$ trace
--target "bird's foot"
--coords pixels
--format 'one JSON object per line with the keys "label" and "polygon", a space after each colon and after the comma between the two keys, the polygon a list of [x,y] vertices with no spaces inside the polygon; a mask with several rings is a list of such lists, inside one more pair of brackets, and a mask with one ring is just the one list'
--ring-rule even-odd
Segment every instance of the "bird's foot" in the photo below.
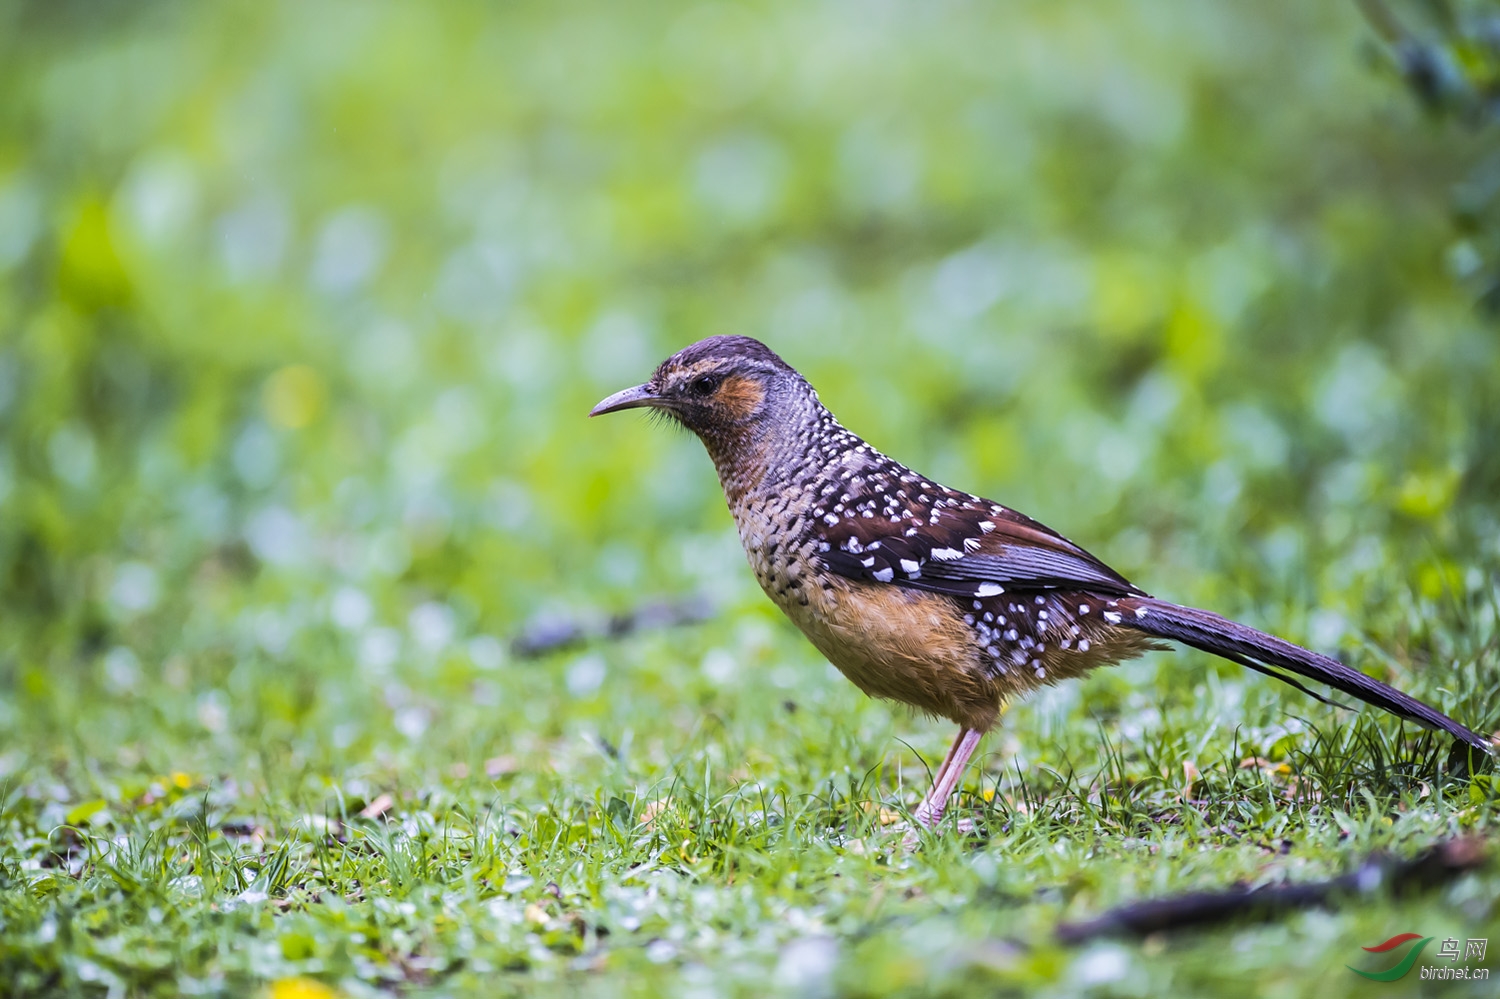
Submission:
{"label": "bird's foot", "polygon": [[[942,820],[942,812],[929,813],[920,808],[913,814],[914,824],[903,824],[904,833],[901,843],[903,849],[909,851],[914,850],[920,843],[920,832],[922,828],[934,830]],[[973,819],[967,818],[958,818],[955,823],[957,835],[966,836],[973,834],[977,828]]]}

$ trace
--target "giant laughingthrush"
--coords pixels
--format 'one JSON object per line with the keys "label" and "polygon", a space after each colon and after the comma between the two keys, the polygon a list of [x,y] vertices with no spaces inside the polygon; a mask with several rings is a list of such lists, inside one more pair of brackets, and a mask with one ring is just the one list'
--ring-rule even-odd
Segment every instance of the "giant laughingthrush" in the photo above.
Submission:
{"label": "giant laughingthrush", "polygon": [[1311,694],[1290,675],[1316,681],[1407,719],[1446,732],[1479,751],[1493,752],[1488,740],[1423,703],[1331,658],[1209,612],[1152,598],[1094,556],[1036,521],[987,499],[943,486],[885,456],[839,423],[803,377],[763,344],[745,336],[715,336],[691,345],[663,362],[645,384],[611,395],[589,415],[647,406],[668,414],[701,438],[715,465],[749,561],[762,588],[827,659],[867,695],[894,700],[957,723],[960,731],[914,817],[929,828],[937,823],[982,735],[996,724],[1002,704],[1036,689],[1138,656],[1171,639],[1281,679]]}

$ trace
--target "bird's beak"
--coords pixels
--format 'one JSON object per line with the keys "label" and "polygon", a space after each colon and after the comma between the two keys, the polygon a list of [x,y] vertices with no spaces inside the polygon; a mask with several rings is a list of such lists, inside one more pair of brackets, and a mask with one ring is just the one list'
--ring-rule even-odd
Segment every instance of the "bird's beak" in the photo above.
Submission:
{"label": "bird's beak", "polygon": [[609,396],[597,404],[589,413],[590,417],[632,408],[659,406],[664,404],[662,398],[651,390],[649,386],[644,384],[619,391]]}

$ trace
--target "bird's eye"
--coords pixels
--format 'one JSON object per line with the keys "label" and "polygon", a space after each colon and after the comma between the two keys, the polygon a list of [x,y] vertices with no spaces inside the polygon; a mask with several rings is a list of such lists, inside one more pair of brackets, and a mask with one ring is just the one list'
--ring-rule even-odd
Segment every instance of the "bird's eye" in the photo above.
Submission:
{"label": "bird's eye", "polygon": [[713,393],[718,386],[719,380],[716,376],[708,375],[704,375],[694,380],[691,384],[690,389],[693,394],[699,396],[707,396]]}

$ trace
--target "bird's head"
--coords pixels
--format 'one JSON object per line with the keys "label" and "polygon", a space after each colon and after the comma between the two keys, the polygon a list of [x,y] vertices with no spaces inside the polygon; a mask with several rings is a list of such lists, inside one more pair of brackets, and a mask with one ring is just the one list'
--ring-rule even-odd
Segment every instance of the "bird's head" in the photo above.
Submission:
{"label": "bird's head", "polygon": [[631,408],[649,407],[668,415],[709,443],[728,440],[773,422],[776,415],[788,408],[783,403],[790,394],[811,395],[811,390],[798,373],[758,340],[741,336],[714,336],[695,343],[664,360],[646,383],[617,392],[597,404],[588,415],[595,416]]}

